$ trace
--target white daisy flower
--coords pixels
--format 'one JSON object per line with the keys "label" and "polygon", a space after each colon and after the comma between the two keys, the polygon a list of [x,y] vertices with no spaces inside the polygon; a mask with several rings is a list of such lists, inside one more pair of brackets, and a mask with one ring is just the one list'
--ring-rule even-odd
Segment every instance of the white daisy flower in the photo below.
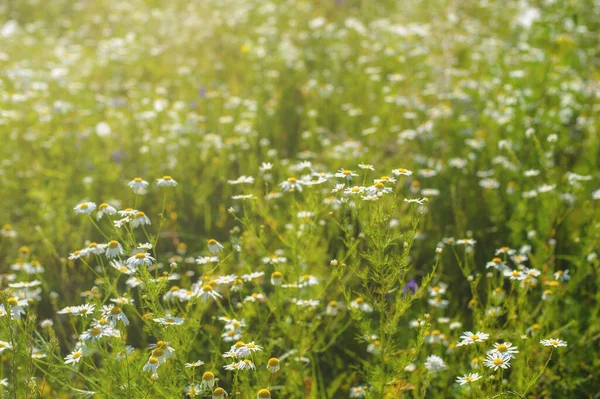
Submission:
{"label": "white daisy flower", "polygon": [[506,354],[509,359],[513,359],[515,358],[515,354],[519,353],[518,348],[511,343],[509,342],[506,342],[502,343],[495,343],[493,348],[486,353],[490,354],[494,352],[497,352],[501,354]]}
{"label": "white daisy flower", "polygon": [[182,325],[185,319],[183,318],[174,317],[169,314],[168,314],[163,317],[159,318],[154,318],[153,321],[164,325]]}
{"label": "white daisy flower", "polygon": [[96,204],[92,202],[83,202],[74,207],[75,214],[84,214],[88,215],[92,213],[96,208]]}
{"label": "white daisy flower", "polygon": [[470,331],[465,331],[460,338],[462,341],[456,345],[458,346],[469,345],[478,342],[482,342],[488,339],[490,335],[482,332],[473,333]]}
{"label": "white daisy flower", "polygon": [[173,187],[177,186],[178,183],[170,176],[164,176],[161,178],[157,179],[157,183],[156,181],[157,186],[162,187]]}
{"label": "white daisy flower", "polygon": [[355,172],[350,170],[341,168],[341,169],[336,172],[334,176],[337,177],[341,178],[345,178],[346,180],[351,181],[353,178],[359,176]]}
{"label": "white daisy flower", "polygon": [[559,339],[557,338],[551,338],[549,339],[544,339],[540,341],[541,344],[545,346],[558,347],[565,347],[567,346],[567,342]]}
{"label": "white daisy flower", "polygon": [[105,256],[109,259],[111,259],[123,254],[124,252],[122,245],[117,241],[115,240],[111,240],[106,246],[105,252]]}
{"label": "white daisy flower", "polygon": [[410,176],[414,173],[411,171],[403,168],[400,168],[392,170],[392,174],[396,175],[397,176]]}
{"label": "white daisy flower", "polygon": [[210,298],[211,298],[215,300],[222,298],[222,295],[215,291],[214,290],[212,286],[207,284],[208,285],[203,285],[195,290],[195,294],[197,297],[201,297],[204,302],[205,302]]}
{"label": "white daisy flower", "polygon": [[98,211],[96,215],[97,220],[101,220],[105,214],[111,216],[116,214],[117,210],[113,207],[106,203],[103,203],[98,206]]}
{"label": "white daisy flower", "polygon": [[465,375],[461,377],[457,377],[456,384],[457,382],[460,386],[461,385],[469,384],[482,378],[478,373],[471,373]]}
{"label": "white daisy flower", "polygon": [[140,195],[144,195],[147,193],[147,189],[149,185],[149,183],[141,178],[137,177],[128,183],[128,186],[132,189],[135,194]]}
{"label": "white daisy flower", "polygon": [[83,357],[87,355],[87,351],[84,346],[81,348],[75,349],[75,350],[65,357],[65,363],[68,364],[76,364],[80,362]]}
{"label": "white daisy flower", "polygon": [[506,353],[500,353],[495,351],[492,353],[488,353],[486,358],[483,363],[486,367],[493,369],[495,372],[499,368],[506,369],[510,367],[510,356]]}
{"label": "white daisy flower", "polygon": [[146,225],[150,225],[151,223],[150,219],[145,215],[145,213],[140,211],[134,216],[132,221],[131,222],[133,228],[136,228],[140,226]]}
{"label": "white daisy flower", "polygon": [[147,267],[151,266],[154,262],[155,261],[153,257],[149,254],[145,252],[138,252],[138,253],[132,256],[127,259],[126,263],[129,268],[134,268],[140,266],[147,266]]}
{"label": "white daisy flower", "polygon": [[426,358],[426,362],[424,364],[426,368],[429,372],[436,372],[441,371],[447,368],[446,364],[445,363],[442,358],[436,355],[431,355]]}
{"label": "white daisy flower", "polygon": [[213,254],[216,254],[220,252],[224,249],[224,246],[216,240],[214,239],[209,239],[208,242],[208,247],[209,251]]}
{"label": "white daisy flower", "polygon": [[1,355],[4,351],[13,349],[12,345],[9,342],[3,341],[0,340],[0,353]]}

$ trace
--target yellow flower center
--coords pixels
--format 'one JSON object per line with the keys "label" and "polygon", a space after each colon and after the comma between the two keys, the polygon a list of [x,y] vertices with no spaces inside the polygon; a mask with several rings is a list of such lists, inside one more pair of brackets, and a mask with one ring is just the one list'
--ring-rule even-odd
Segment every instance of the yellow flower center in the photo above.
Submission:
{"label": "yellow flower center", "polygon": [[112,308],[110,312],[112,315],[116,315],[121,313],[121,309],[120,308],[115,306],[115,307]]}
{"label": "yellow flower center", "polygon": [[72,355],[73,360],[74,359],[77,359],[81,357],[82,356],[82,352],[80,351],[76,352]]}
{"label": "yellow flower center", "polygon": [[172,180],[172,177],[170,176],[163,176],[163,180]]}
{"label": "yellow flower center", "polygon": [[346,169],[345,171],[344,169],[342,173],[345,175],[350,175],[352,172],[351,171]]}
{"label": "yellow flower center", "polygon": [[472,335],[471,338],[473,340],[478,340],[480,337],[477,335]]}
{"label": "yellow flower center", "polygon": [[214,239],[209,239],[208,241],[208,245],[216,245],[217,243],[218,242]]}
{"label": "yellow flower center", "polygon": [[495,256],[492,260],[493,263],[499,264],[503,261],[500,258],[496,257]]}
{"label": "yellow flower center", "polygon": [[153,349],[152,356],[158,358],[163,356],[164,354],[164,350],[160,348]]}
{"label": "yellow flower center", "polygon": [[258,398],[268,399],[271,398],[271,395],[269,390],[265,389],[262,389],[258,391]]}
{"label": "yellow flower center", "polygon": [[159,363],[159,359],[155,357],[150,357],[148,361],[149,364],[155,365]]}
{"label": "yellow flower center", "polygon": [[136,259],[142,259],[146,258],[146,254],[144,253],[138,253],[135,255]]}
{"label": "yellow flower center", "polygon": [[214,379],[214,374],[211,372],[205,372],[202,377],[203,380],[206,381],[210,381]]}
{"label": "yellow flower center", "polygon": [[279,360],[276,358],[270,358],[268,361],[268,366],[271,367],[275,367],[279,365]]}
{"label": "yellow flower center", "polygon": [[385,187],[383,183],[379,182],[375,184],[374,183],[374,187],[378,189],[381,189]]}
{"label": "yellow flower center", "polygon": [[223,388],[219,387],[218,387],[213,391],[213,395],[216,396],[221,395],[221,396],[225,394],[225,390]]}
{"label": "yellow flower center", "polygon": [[503,359],[501,358],[495,358],[493,362],[494,365],[500,365],[504,363]]}
{"label": "yellow flower center", "polygon": [[548,342],[552,345],[558,345],[558,341],[554,340],[550,340],[552,341]]}
{"label": "yellow flower center", "polygon": [[296,181],[298,180],[294,177],[291,177],[287,179],[288,182],[293,184],[294,183],[298,182]]}
{"label": "yellow flower center", "polygon": [[92,328],[90,332],[93,336],[97,336],[101,334],[101,332],[102,332],[100,328],[96,327]]}
{"label": "yellow flower center", "polygon": [[212,292],[213,290],[213,288],[209,285],[203,285],[201,289],[202,289],[202,291],[208,292]]}
{"label": "yellow flower center", "polygon": [[109,247],[109,248],[113,249],[118,247],[119,243],[117,241],[113,240],[111,240],[108,245]]}
{"label": "yellow flower center", "polygon": [[106,209],[104,208],[108,208],[109,205],[107,203],[103,203],[98,206],[98,210],[101,210],[99,211]]}
{"label": "yellow flower center", "polygon": [[496,349],[500,352],[504,352],[508,350],[508,347],[506,345],[502,344],[501,344],[499,345],[498,345]]}
{"label": "yellow flower center", "polygon": [[141,218],[145,216],[145,213],[140,211],[141,212],[138,212],[135,216],[136,219]]}
{"label": "yellow flower center", "polygon": [[137,183],[144,181],[142,180],[144,179],[137,177],[133,179],[135,182],[139,182]]}
{"label": "yellow flower center", "polygon": [[8,299],[8,303],[12,306],[17,306],[18,304],[18,300],[16,298],[12,297]]}

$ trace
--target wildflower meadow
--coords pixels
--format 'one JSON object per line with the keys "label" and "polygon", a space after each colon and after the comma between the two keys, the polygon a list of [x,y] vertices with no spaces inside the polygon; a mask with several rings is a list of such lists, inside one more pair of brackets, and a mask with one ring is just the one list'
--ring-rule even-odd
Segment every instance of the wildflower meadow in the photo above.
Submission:
{"label": "wildflower meadow", "polygon": [[330,398],[407,399],[600,398],[600,83],[600,0],[7,0],[0,4],[0,398],[44,398],[145,399],[160,398],[263,399]]}

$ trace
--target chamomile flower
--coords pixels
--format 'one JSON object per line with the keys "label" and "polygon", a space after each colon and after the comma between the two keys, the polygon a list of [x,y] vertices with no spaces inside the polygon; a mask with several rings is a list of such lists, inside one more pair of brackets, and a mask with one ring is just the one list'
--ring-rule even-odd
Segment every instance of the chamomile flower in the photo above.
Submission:
{"label": "chamomile flower", "polygon": [[98,327],[93,327],[83,332],[79,337],[80,341],[85,342],[89,341],[94,342],[99,341],[100,339],[106,335],[104,329],[100,327],[96,326]]}
{"label": "chamomile flower", "polygon": [[10,297],[6,300],[10,306],[11,315],[13,319],[18,320],[22,317],[20,316],[25,314],[24,308],[29,306],[28,300],[24,299],[20,299],[16,297]]}
{"label": "chamomile flower", "polygon": [[150,225],[151,223],[150,219],[146,216],[144,212],[138,211],[131,222],[132,227],[135,228],[140,227],[138,226]]}
{"label": "chamomile flower", "polygon": [[213,263],[218,263],[220,259],[216,256],[202,256],[195,259],[195,262],[200,265],[204,264]]}
{"label": "chamomile flower", "polygon": [[146,195],[149,184],[148,182],[139,177],[135,177],[133,180],[128,183],[128,186],[132,189],[135,194],[140,195]]}
{"label": "chamomile flower", "polygon": [[250,184],[254,183],[254,178],[251,176],[241,176],[235,180],[227,180],[228,184],[232,185],[245,184]]}
{"label": "chamomile flower", "polygon": [[218,387],[213,390],[211,399],[223,399],[229,395],[227,393],[223,388],[219,387]]}
{"label": "chamomile flower", "polygon": [[169,314],[165,316],[160,318],[154,318],[153,321],[164,325],[182,325],[185,319],[183,318],[174,317]]}
{"label": "chamomile flower", "polygon": [[197,297],[201,297],[204,302],[211,298],[215,300],[222,298],[222,295],[215,291],[211,285],[206,284],[201,286],[196,289],[195,294]]}
{"label": "chamomile flower", "polygon": [[213,254],[216,254],[220,252],[224,249],[224,246],[216,240],[214,239],[209,239],[208,242],[208,247],[209,251]]}
{"label": "chamomile flower", "polygon": [[[256,368],[255,364],[249,359],[245,359],[231,365],[228,365],[224,367],[227,370],[255,370]],[[230,366],[232,367],[227,367]]]}
{"label": "chamomile flower", "polygon": [[97,221],[102,219],[104,215],[108,215],[111,216],[116,214],[117,210],[113,207],[106,203],[102,203],[98,206],[97,210],[98,209],[96,216]]}
{"label": "chamomile flower", "polygon": [[1,355],[4,351],[13,349],[12,345],[9,342],[3,341],[0,340],[0,353]]}
{"label": "chamomile flower", "polygon": [[336,172],[334,176],[339,178],[343,178],[349,181],[351,181],[353,178],[359,176],[355,172],[347,169],[343,169],[343,168]]}
{"label": "chamomile flower", "polygon": [[65,364],[76,364],[80,362],[83,357],[87,355],[87,351],[84,346],[76,349],[68,355],[65,358]]}
{"label": "chamomile flower", "polygon": [[202,394],[202,390],[200,386],[201,385],[195,384],[191,385],[189,385],[185,388],[185,392],[188,396],[193,397],[199,396]]}
{"label": "chamomile flower", "polygon": [[400,168],[392,170],[392,174],[396,175],[397,176],[410,176],[414,173],[410,170],[408,170],[403,168]]}
{"label": "chamomile flower", "polygon": [[509,342],[506,342],[502,343],[498,343],[494,344],[494,348],[488,351],[488,354],[495,352],[497,352],[501,354],[506,354],[509,359],[513,359],[515,358],[515,354],[519,353],[518,348],[511,343]]}
{"label": "chamomile flower", "polygon": [[146,364],[144,366],[142,370],[145,372],[149,372],[153,375],[157,375],[157,370],[160,365],[160,362],[158,358],[151,356],[148,360]]}
{"label": "chamomile flower", "polygon": [[366,394],[366,390],[364,386],[356,386],[350,388],[349,397],[350,398],[364,398]]}
{"label": "chamomile flower", "polygon": [[119,320],[126,326],[130,323],[127,317],[123,312],[121,308],[117,306],[104,305],[102,309],[104,317],[111,322],[111,325],[115,327]]}
{"label": "chamomile flower", "polygon": [[96,204],[92,202],[83,202],[74,207],[75,214],[81,214],[88,215],[92,213],[96,208]]}
{"label": "chamomile flower", "polygon": [[185,367],[188,368],[195,368],[201,366],[205,364],[203,361],[199,360],[191,363],[185,363]]}
{"label": "chamomile flower", "polygon": [[274,357],[268,360],[267,366],[266,368],[272,373],[277,373],[280,369],[280,362],[278,358],[274,358]]}
{"label": "chamomile flower", "polygon": [[119,256],[123,254],[124,252],[122,245],[117,241],[116,240],[112,240],[106,245],[105,250],[105,256],[109,259],[111,259]]}
{"label": "chamomile flower", "polygon": [[566,281],[570,280],[569,268],[565,270],[559,270],[554,273],[554,276],[555,280],[560,281]]}
{"label": "chamomile flower", "polygon": [[164,176],[161,178],[157,179],[156,184],[160,187],[173,187],[177,186],[178,183],[170,176]]}
{"label": "chamomile flower", "polygon": [[465,374],[465,375],[461,377],[457,377],[456,382],[460,385],[462,385],[469,384],[478,380],[482,378],[478,373],[472,373],[468,374]]}
{"label": "chamomile flower", "polygon": [[567,342],[559,339],[557,338],[551,338],[549,339],[544,339],[540,341],[541,344],[548,347],[549,346],[556,348],[557,347],[565,347],[567,346]]}
{"label": "chamomile flower", "polygon": [[271,399],[271,394],[269,390],[267,389],[260,389],[257,394],[257,399]]}
{"label": "chamomile flower", "polygon": [[300,278],[298,284],[299,287],[308,287],[312,286],[317,285],[319,284],[319,280],[314,276],[309,275],[305,275],[301,277]]}
{"label": "chamomile flower", "polygon": [[147,267],[151,266],[154,262],[154,258],[149,254],[145,252],[139,252],[134,255],[128,258],[126,262],[127,266],[131,268],[135,268],[139,266],[147,266]]}
{"label": "chamomile flower", "polygon": [[373,312],[373,310],[372,306],[366,303],[363,298],[359,297],[358,297],[350,303],[350,307],[354,309],[358,309],[365,313],[369,313]]}
{"label": "chamomile flower", "polygon": [[510,367],[510,362],[511,356],[507,353],[502,353],[495,351],[487,354],[487,356],[483,363],[487,367],[493,369],[495,372],[499,368],[506,369]]}
{"label": "chamomile flower", "polygon": [[478,342],[482,342],[488,339],[490,335],[482,332],[473,333],[470,331],[466,331],[461,336],[460,338],[462,341],[456,345],[458,346],[469,345]]}
{"label": "chamomile flower", "polygon": [[214,387],[215,381],[215,377],[213,373],[209,371],[208,371],[204,373],[203,372],[201,386],[202,384],[203,389],[211,389]]}
{"label": "chamomile flower", "polygon": [[426,368],[429,372],[436,372],[441,371],[447,368],[446,364],[445,363],[442,358],[436,355],[431,355],[426,358],[426,362],[424,364]]}
{"label": "chamomile flower", "polygon": [[294,177],[289,177],[288,179],[284,181],[279,184],[283,191],[288,192],[293,192],[295,191],[302,192],[302,185],[306,183],[302,182],[304,181],[298,180]]}
{"label": "chamomile flower", "polygon": [[283,276],[281,272],[276,271],[271,274],[271,284],[275,286],[279,286],[282,284],[283,280]]}

